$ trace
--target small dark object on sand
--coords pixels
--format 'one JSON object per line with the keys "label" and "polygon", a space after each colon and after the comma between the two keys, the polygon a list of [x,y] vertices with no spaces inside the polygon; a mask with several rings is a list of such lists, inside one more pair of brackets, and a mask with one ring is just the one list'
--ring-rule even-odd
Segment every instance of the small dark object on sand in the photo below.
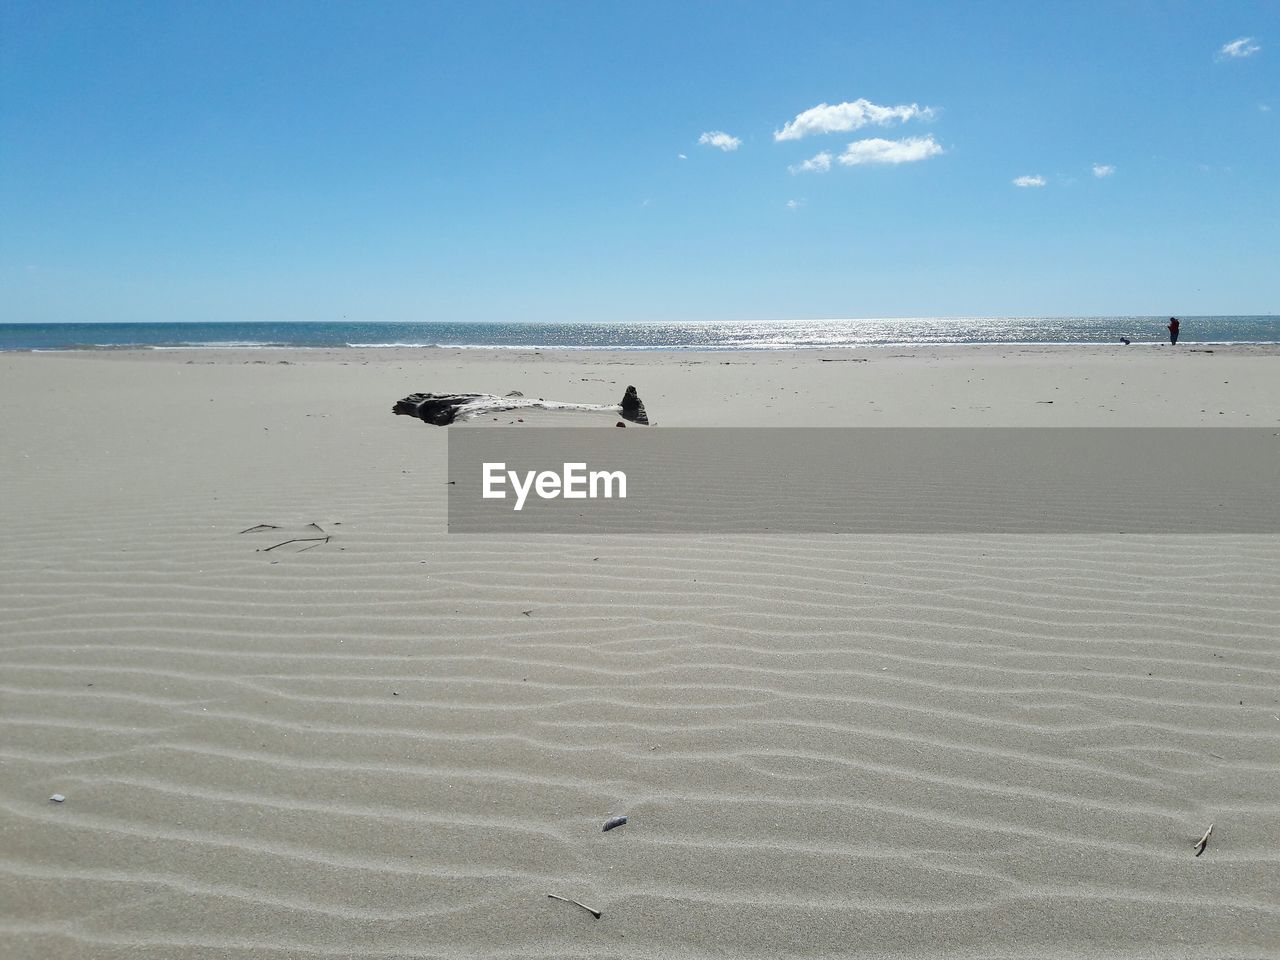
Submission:
{"label": "small dark object on sand", "polygon": [[610,819],[606,821],[603,827],[603,832],[607,832],[615,828],[625,825],[628,821],[628,816],[618,816]]}
{"label": "small dark object on sand", "polygon": [[1119,340],[1125,345],[1130,345],[1131,341],[1129,338],[1123,337]]}
{"label": "small dark object on sand", "polygon": [[242,534],[265,530],[278,529],[280,528],[278,526],[270,524],[259,524],[257,525],[238,532]]}
{"label": "small dark object on sand", "polygon": [[622,422],[623,421],[619,421],[615,423],[615,427],[622,428],[626,428],[626,423]]}
{"label": "small dark object on sand", "polygon": [[594,909],[578,901],[551,893],[545,894],[549,898],[576,905],[590,913],[597,919],[602,918],[602,912]]}

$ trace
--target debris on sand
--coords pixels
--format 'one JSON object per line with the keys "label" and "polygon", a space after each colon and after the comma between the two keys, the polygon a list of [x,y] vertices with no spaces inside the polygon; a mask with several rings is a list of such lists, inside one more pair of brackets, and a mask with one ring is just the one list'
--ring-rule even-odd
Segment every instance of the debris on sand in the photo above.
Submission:
{"label": "debris on sand", "polygon": [[576,905],[593,915],[597,919],[602,918],[602,912],[594,909],[578,901],[551,893],[545,894],[549,898]]}
{"label": "debris on sand", "polygon": [[1208,841],[1215,825],[1211,824],[1195,846],[1195,856],[1198,857],[1203,853],[1207,846]]}
{"label": "debris on sand", "polygon": [[442,426],[483,415],[529,409],[543,409],[551,411],[618,412],[624,420],[644,425],[650,424],[644,405],[633,386],[628,386],[620,403],[613,405],[574,403],[533,399],[510,395],[503,397],[487,394],[449,394],[415,393],[395,402],[392,412],[397,415],[412,416],[432,425]]}

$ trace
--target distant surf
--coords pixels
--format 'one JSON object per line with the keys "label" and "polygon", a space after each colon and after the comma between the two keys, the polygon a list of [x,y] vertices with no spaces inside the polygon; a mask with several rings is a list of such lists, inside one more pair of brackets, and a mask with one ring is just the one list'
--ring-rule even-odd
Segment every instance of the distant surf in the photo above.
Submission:
{"label": "distant surf", "polygon": [[[0,351],[38,351],[148,349],[261,349],[284,348],[431,349],[443,348],[665,350],[781,350],[953,344],[1119,343],[1126,338],[1136,344],[1165,342],[1166,316],[1107,316],[1103,317],[1037,317],[901,318],[771,321],[619,323],[566,322],[301,322],[0,324]],[[1280,344],[1280,316],[1222,316],[1182,316],[1182,343]]]}

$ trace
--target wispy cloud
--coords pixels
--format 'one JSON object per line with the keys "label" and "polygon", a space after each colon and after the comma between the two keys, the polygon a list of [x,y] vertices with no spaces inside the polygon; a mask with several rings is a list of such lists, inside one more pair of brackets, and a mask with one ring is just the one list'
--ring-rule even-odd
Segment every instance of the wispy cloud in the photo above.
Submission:
{"label": "wispy cloud", "polygon": [[1116,169],[1114,165],[1104,164],[1093,164],[1092,169],[1094,177],[1100,179],[1108,177],[1114,174]]}
{"label": "wispy cloud", "polygon": [[1013,185],[1023,188],[1037,188],[1045,186],[1047,182],[1043,176],[1039,175],[1023,175],[1012,180]]}
{"label": "wispy cloud", "polygon": [[799,140],[807,135],[854,131],[868,125],[884,126],[896,121],[903,122],[913,119],[930,119],[935,112],[930,108],[922,108],[915,104],[892,106],[880,106],[861,98],[854,101],[830,105],[825,102],[802,112],[773,134],[775,141]]}
{"label": "wispy cloud", "polygon": [[681,160],[685,160],[687,159],[687,155],[683,153],[678,153],[677,158]]}
{"label": "wispy cloud", "polygon": [[864,139],[850,143],[838,158],[838,162],[846,166],[869,164],[897,164],[920,161],[943,153],[943,148],[935,142],[932,136],[907,138],[900,140],[890,140],[879,138]]}
{"label": "wispy cloud", "polygon": [[833,157],[830,152],[824,151],[811,158],[800,163],[789,166],[789,172],[793,174],[804,172],[826,172],[830,170]]}
{"label": "wispy cloud", "polygon": [[1242,37],[1223,45],[1218,52],[1219,59],[1237,59],[1250,57],[1262,49],[1253,37]]}
{"label": "wispy cloud", "polygon": [[709,131],[701,134],[698,140],[699,144],[713,147],[727,152],[737,150],[743,141],[723,131]]}
{"label": "wispy cloud", "polygon": [[804,206],[807,202],[803,199],[791,199],[786,202],[787,209],[796,210]]}

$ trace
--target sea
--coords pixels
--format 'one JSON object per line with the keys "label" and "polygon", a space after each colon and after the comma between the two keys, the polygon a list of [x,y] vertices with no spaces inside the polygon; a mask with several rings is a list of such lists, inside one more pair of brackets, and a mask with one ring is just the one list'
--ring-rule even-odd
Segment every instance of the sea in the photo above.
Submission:
{"label": "sea", "polygon": [[[826,348],[867,348],[932,344],[1025,344],[1154,343],[1167,341],[1167,317],[1145,316],[1091,317],[946,317],[704,322],[352,322],[346,321],[302,322],[36,323],[0,324],[0,351],[47,351],[136,349],[409,348],[663,350],[780,350]],[[1181,343],[1216,344],[1280,344],[1280,315],[1181,317]]]}

